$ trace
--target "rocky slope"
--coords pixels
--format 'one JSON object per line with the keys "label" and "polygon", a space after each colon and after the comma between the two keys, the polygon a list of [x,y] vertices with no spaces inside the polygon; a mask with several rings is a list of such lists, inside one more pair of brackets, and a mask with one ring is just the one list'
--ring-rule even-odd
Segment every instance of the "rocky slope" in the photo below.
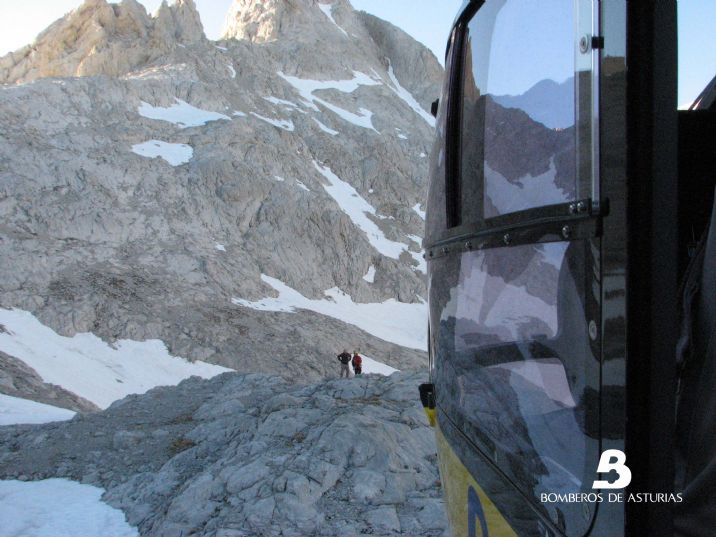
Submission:
{"label": "rocky slope", "polygon": [[[0,205],[0,306],[26,309],[63,335],[90,331],[108,340],[161,338],[173,354],[225,365],[244,372],[261,371],[301,380],[319,379],[334,371],[334,354],[349,346],[400,369],[424,366],[425,271],[420,251],[428,154],[434,128],[426,109],[439,92],[441,67],[424,47],[390,24],[352,9],[346,0],[330,4],[311,0],[237,0],[228,15],[225,39],[214,43],[204,37],[193,0],[180,0],[151,16],[134,0],[114,4],[92,0],[49,27],[33,44],[0,60]],[[377,321],[396,319],[404,335],[394,338],[371,329]],[[264,306],[273,297],[280,305]]]}
{"label": "rocky slope", "polygon": [[0,427],[0,479],[36,480],[62,476],[107,489],[103,500],[124,511],[130,524],[137,526],[142,536],[204,536],[219,537],[324,535],[345,537],[362,534],[440,536],[448,534],[440,491],[433,434],[416,399],[416,386],[422,379],[421,374],[395,374],[390,377],[369,376],[296,388],[277,377],[228,373],[207,381],[193,378],[175,387],[157,388],[144,395],[127,397],[103,412],[43,426]]}

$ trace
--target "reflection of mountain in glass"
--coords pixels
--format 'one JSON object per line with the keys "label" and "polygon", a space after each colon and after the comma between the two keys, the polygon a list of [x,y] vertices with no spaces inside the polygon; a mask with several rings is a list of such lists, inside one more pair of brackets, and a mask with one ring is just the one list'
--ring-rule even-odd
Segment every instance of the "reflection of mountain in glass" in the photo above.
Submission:
{"label": "reflection of mountain in glass", "polygon": [[562,83],[558,83],[552,80],[542,80],[521,95],[511,95],[493,96],[494,101],[507,108],[516,108],[525,112],[534,120],[551,129],[564,129],[574,125],[574,78],[570,77]]}
{"label": "reflection of mountain in glass", "polygon": [[506,107],[497,103],[491,96],[486,96],[484,111],[484,216],[488,218],[520,210],[565,202],[575,199],[575,150],[574,127],[563,129],[552,129],[535,120],[521,109]]}

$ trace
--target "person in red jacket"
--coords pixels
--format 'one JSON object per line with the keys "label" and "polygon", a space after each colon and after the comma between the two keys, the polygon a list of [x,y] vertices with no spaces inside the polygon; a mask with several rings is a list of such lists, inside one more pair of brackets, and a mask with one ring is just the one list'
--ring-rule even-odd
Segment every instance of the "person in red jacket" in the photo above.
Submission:
{"label": "person in red jacket", "polygon": [[352,364],[354,371],[355,375],[360,375],[362,372],[362,360],[361,356],[355,350],[352,359]]}

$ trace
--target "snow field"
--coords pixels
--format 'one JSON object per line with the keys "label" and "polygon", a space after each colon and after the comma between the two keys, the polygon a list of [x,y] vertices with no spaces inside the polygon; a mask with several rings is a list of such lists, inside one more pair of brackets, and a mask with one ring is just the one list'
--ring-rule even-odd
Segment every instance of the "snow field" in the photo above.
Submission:
{"label": "snow field", "polygon": [[410,92],[401,86],[393,70],[392,65],[389,59],[388,74],[390,79],[394,87],[388,86],[393,92],[421,117],[432,127],[435,127],[435,118],[420,105]]}
{"label": "snow field", "polygon": [[427,333],[427,306],[425,302],[411,304],[399,302],[393,298],[380,303],[355,303],[350,296],[336,287],[325,291],[326,298],[315,300],[307,298],[278,279],[262,274],[261,279],[279,293],[277,298],[269,297],[254,301],[237,298],[232,299],[233,304],[262,311],[293,313],[298,309],[310,310],[342,321],[355,326],[381,339],[406,347],[426,351]]}
{"label": "snow field", "polygon": [[400,371],[374,359],[359,353],[362,358],[362,373],[365,374],[381,374],[379,375],[389,376],[398,371]]}
{"label": "snow field", "polygon": [[189,162],[193,156],[193,149],[191,146],[184,144],[170,143],[158,140],[150,140],[143,143],[133,145],[131,149],[133,153],[144,157],[153,158],[159,157],[163,159],[172,166],[177,166]]}
{"label": "snow field", "polygon": [[348,36],[348,34],[342,27],[338,25],[333,16],[332,12],[334,5],[332,4],[323,4],[319,3],[318,6],[321,10],[332,23],[346,36]]}
{"label": "snow field", "polygon": [[329,134],[334,136],[339,134],[339,132],[332,129],[327,126],[316,118],[312,118],[314,122],[318,125],[321,130]]}
{"label": "snow field", "polygon": [[319,97],[315,96],[314,92],[321,90],[335,89],[343,93],[351,93],[361,86],[370,86],[381,85],[381,82],[377,81],[366,74],[354,71],[352,79],[345,80],[323,81],[308,79],[301,79],[297,77],[289,76],[279,71],[277,74],[295,88],[301,96],[304,104],[315,111],[321,112],[316,103],[320,104],[327,108],[346,121],[360,127],[372,130],[378,133],[372,123],[373,112],[364,108],[359,108],[358,115],[330,103]]}
{"label": "snow field", "polygon": [[62,421],[71,419],[75,414],[73,411],[25,399],[0,394],[0,426],[16,424],[39,424],[57,421]]}
{"label": "snow field", "polygon": [[416,205],[412,207],[413,211],[417,213],[424,221],[426,217],[426,212],[422,210],[421,211],[420,205],[422,204],[418,203]]}
{"label": "snow field", "polygon": [[386,238],[383,232],[367,215],[376,215],[376,210],[348,183],[342,180],[328,167],[324,167],[314,160],[313,163],[316,170],[328,180],[329,185],[322,185],[327,193],[334,199],[355,225],[365,233],[371,245],[379,252],[387,257],[398,259],[404,251],[409,253],[418,263],[418,269],[426,273],[426,265],[421,253],[411,252],[407,244],[394,241]]}
{"label": "snow field", "polygon": [[58,385],[104,408],[108,407],[112,402],[133,393],[143,393],[156,386],[165,385],[174,385],[191,376],[209,378],[230,370],[226,368],[201,362],[190,362],[182,358],[170,355],[164,343],[158,340],[137,341],[120,340],[111,345],[90,333],[81,333],[71,337],[61,336],[35,318],[31,313],[17,309],[9,310],[0,308],[0,324],[4,325],[6,331],[0,334],[0,350],[22,361],[35,370],[45,382]]}
{"label": "snow field", "polygon": [[0,481],[0,537],[139,537],[139,532],[128,524],[122,511],[113,508],[101,501],[103,489],[63,479],[49,479],[35,482],[7,481]]}
{"label": "snow field", "polygon": [[251,115],[265,122],[282,129],[288,131],[295,131],[295,126],[291,120],[285,120],[273,119],[262,116],[255,112],[251,112]]}
{"label": "snow field", "polygon": [[176,125],[182,128],[201,126],[209,122],[219,120],[230,120],[229,117],[223,114],[197,108],[189,104],[182,100],[175,98],[176,104],[166,107],[156,107],[142,101],[138,109],[138,113],[143,117],[150,119],[165,121]]}

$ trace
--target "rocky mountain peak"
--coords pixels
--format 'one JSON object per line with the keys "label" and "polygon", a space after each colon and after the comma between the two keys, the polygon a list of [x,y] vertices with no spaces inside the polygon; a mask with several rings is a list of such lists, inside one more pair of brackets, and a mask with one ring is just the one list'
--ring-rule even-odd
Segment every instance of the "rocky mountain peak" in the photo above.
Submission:
{"label": "rocky mountain peak", "polygon": [[195,4],[193,0],[176,0],[171,6],[164,0],[161,5],[156,14],[156,21],[155,26],[157,31],[164,31],[169,41],[173,38],[179,43],[194,43],[204,39],[204,34],[203,27]]}
{"label": "rocky mountain peak", "polygon": [[123,0],[118,4],[110,4],[105,0],[86,0],[84,4],[55,22],[37,37],[34,43],[0,59],[0,83],[20,83],[46,77],[62,77],[98,75],[119,76],[158,57],[179,44],[189,44],[205,39],[199,15],[193,0],[178,0],[171,5],[163,3],[155,16],[151,16],[137,0]]}
{"label": "rocky mountain peak", "polygon": [[334,12],[352,13],[353,9],[347,0],[322,1],[316,0],[235,0],[227,14],[223,34],[223,39],[243,39],[259,43],[294,37],[304,31],[303,35],[310,35],[304,32],[308,27],[315,28],[325,27],[328,18],[338,25],[333,16]]}

